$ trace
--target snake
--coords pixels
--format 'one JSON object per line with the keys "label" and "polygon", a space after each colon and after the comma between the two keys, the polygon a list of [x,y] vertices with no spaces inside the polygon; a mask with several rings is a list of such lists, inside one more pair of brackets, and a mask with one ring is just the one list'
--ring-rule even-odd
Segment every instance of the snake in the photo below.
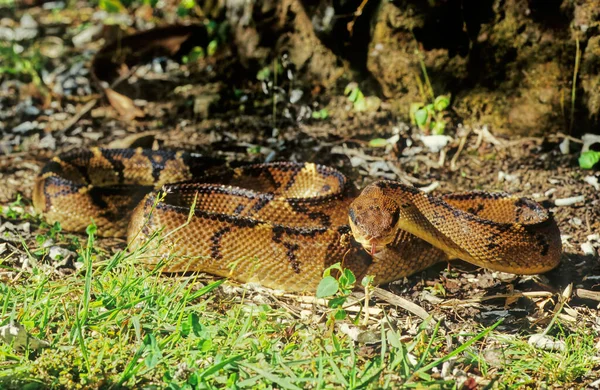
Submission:
{"label": "snake", "polygon": [[551,270],[559,264],[562,248],[559,228],[551,212],[535,201],[501,192],[472,191],[435,196],[397,181],[379,180],[358,191],[342,173],[334,168],[313,163],[279,162],[230,166],[224,160],[181,151],[91,148],[64,153],[51,159],[36,178],[33,191],[33,207],[51,224],[58,222],[65,231],[83,232],[91,222],[96,223],[98,236],[127,237],[128,247],[141,265],[169,273],[201,272],[276,289],[296,292],[315,291],[325,272],[337,263],[353,272],[358,281],[369,275],[375,285],[385,284],[417,273],[439,262],[460,259],[486,269],[517,274],[536,274]]}

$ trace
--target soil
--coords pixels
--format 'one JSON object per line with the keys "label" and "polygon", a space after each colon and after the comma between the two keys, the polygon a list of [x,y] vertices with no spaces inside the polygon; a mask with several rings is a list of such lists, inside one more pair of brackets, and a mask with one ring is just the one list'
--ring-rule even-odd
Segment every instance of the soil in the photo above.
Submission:
{"label": "soil", "polygon": [[[503,298],[473,303],[479,298],[524,291],[560,293],[570,284],[574,285],[570,303],[582,321],[593,321],[600,300],[599,271],[600,192],[597,172],[582,170],[578,165],[580,140],[560,134],[562,120],[559,101],[566,87],[565,58],[574,58],[573,44],[555,46],[539,55],[546,42],[570,38],[567,34],[547,25],[555,20],[539,13],[540,7],[530,7],[535,24],[523,23],[525,12],[506,14],[504,21],[493,23],[498,6],[495,1],[485,2],[492,12],[487,21],[479,21],[479,29],[451,48],[436,48],[437,42],[422,43],[424,58],[436,90],[445,90],[444,85],[460,85],[478,64],[461,54],[473,40],[479,42],[479,58],[493,56],[497,63],[524,61],[500,77],[496,71],[483,68],[472,89],[457,89],[455,111],[477,115],[451,116],[446,145],[436,152],[429,150],[424,132],[403,120],[397,109],[419,99],[413,87],[414,72],[400,66],[414,50],[414,37],[397,31],[415,27],[415,37],[421,37],[428,25],[400,11],[400,2],[382,4],[376,20],[369,52],[378,51],[377,56],[369,56],[365,64],[381,87],[383,100],[374,109],[360,112],[336,85],[356,71],[345,66],[308,26],[310,20],[293,0],[261,9],[274,15],[297,15],[270,25],[280,45],[294,48],[268,63],[271,75],[257,80],[260,59],[248,62],[252,55],[268,56],[259,49],[265,42],[240,21],[233,42],[223,41],[216,54],[185,65],[164,57],[136,67],[116,90],[131,99],[143,115],[127,121],[104,97],[88,71],[93,54],[103,45],[101,38],[73,47],[70,40],[86,29],[81,20],[94,20],[95,9],[81,7],[76,15],[68,10],[53,13],[38,6],[28,11],[38,23],[36,37],[21,43],[28,50],[51,36],[58,53],[45,59],[42,68],[42,85],[23,74],[0,76],[0,125],[3,130],[0,142],[0,204],[6,206],[20,195],[30,212],[33,179],[51,157],[74,148],[103,147],[150,147],[193,151],[237,161],[311,161],[336,167],[348,175],[360,188],[381,177],[403,180],[424,188],[436,184],[435,194],[476,189],[507,192],[536,199],[552,210],[563,234],[565,251],[560,268],[540,277],[522,277],[483,270],[461,262],[443,264],[388,286],[391,291],[406,297],[432,312],[444,314],[448,327],[461,326],[464,321],[489,325],[505,315],[505,328],[534,330],[533,318],[549,318],[553,305],[542,306],[537,298],[522,297],[515,303]],[[589,112],[598,112],[597,78],[589,77],[582,83]],[[592,38],[585,45],[581,69],[597,68],[598,38]],[[516,30],[522,39],[512,51],[497,51],[499,41],[512,39],[506,31]],[[22,25],[24,12],[17,12],[0,23],[13,29]],[[34,223],[30,230],[18,232],[26,243],[33,243],[40,227]],[[516,134],[545,132],[545,136],[508,137],[503,126],[509,123]],[[149,17],[141,12],[128,16],[132,22],[147,26]],[[556,206],[555,200],[580,196],[584,199],[567,206]],[[101,240],[110,252],[123,247],[123,241]],[[5,234],[0,240],[22,251],[22,243]],[[587,20],[580,5],[567,12]],[[567,11],[556,1],[557,24]],[[372,139],[387,139],[383,147],[372,147]],[[523,2],[507,1],[504,7],[518,9]],[[400,43],[407,44],[400,53],[389,48]],[[328,118],[312,117],[323,108]],[[0,220],[8,232],[6,214]],[[99,36],[114,34],[107,27]],[[535,36],[535,46],[529,46],[530,37]],[[566,48],[564,56],[552,57]],[[13,265],[18,269],[20,262],[15,257]],[[529,51],[515,50],[526,45]],[[558,146],[570,143],[564,151]],[[582,246],[592,251],[585,255]]]}

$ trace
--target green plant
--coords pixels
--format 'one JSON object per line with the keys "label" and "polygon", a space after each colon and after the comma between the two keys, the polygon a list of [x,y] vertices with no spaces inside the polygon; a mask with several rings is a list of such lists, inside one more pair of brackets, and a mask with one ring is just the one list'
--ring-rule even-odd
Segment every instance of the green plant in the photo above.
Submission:
{"label": "green plant", "polygon": [[329,116],[328,110],[325,108],[322,109],[317,111],[313,111],[312,114],[312,118],[314,119],[318,119],[323,120],[328,118]]}
{"label": "green plant", "polygon": [[447,123],[444,117],[446,108],[450,105],[450,98],[447,96],[437,96],[432,103],[427,104],[421,103],[411,103],[410,110],[411,122],[419,127],[423,131],[439,135],[443,134]]}
{"label": "green plant", "polygon": [[5,74],[28,78],[42,92],[46,92],[43,88],[43,83],[39,75],[44,64],[44,58],[38,50],[33,49],[29,50],[25,50],[20,46],[14,43],[0,42],[0,75]]}
{"label": "green plant", "polygon": [[[333,297],[328,300],[328,306],[333,309],[335,309],[332,316],[333,319],[340,320],[346,318],[346,312],[342,307],[346,301],[352,290],[356,281],[356,277],[351,270],[342,268],[340,263],[335,263],[324,271],[323,277],[319,284],[315,295],[319,298]],[[339,276],[336,278],[330,274],[334,270],[339,271]]]}
{"label": "green plant", "polygon": [[4,207],[0,206],[0,211],[6,218],[14,220],[23,218],[27,216],[24,210],[24,206],[21,195],[17,194],[16,200],[10,203]]}
{"label": "green plant", "polygon": [[190,52],[182,57],[182,62],[185,64],[192,63],[197,61],[206,57],[206,55],[205,51],[202,47],[198,46],[196,46],[190,50]]}
{"label": "green plant", "polygon": [[119,13],[125,10],[125,6],[118,0],[99,0],[99,4],[98,5],[100,9],[105,11],[109,13]]}
{"label": "green plant", "polygon": [[600,160],[600,151],[589,150],[588,151],[581,153],[581,154],[578,160],[579,164],[580,167],[584,169],[592,169],[594,165],[598,163]]}
{"label": "green plant", "polygon": [[415,102],[410,104],[410,112],[411,122],[419,127],[423,131],[439,135],[444,133],[447,122],[445,118],[446,110],[450,104],[450,95],[440,95],[436,96],[428,76],[426,67],[421,54],[418,49],[414,51],[419,60],[424,80],[417,76],[417,80],[422,100],[421,102]]}
{"label": "green plant", "polygon": [[189,14],[191,10],[195,8],[196,4],[195,0],[181,0],[178,6],[177,10],[177,14],[180,16],[185,16]]}
{"label": "green plant", "polygon": [[358,112],[365,111],[367,107],[365,96],[358,86],[358,84],[354,82],[350,82],[345,88],[344,93],[347,97],[349,101],[353,103],[354,110]]}
{"label": "green plant", "polygon": [[[335,263],[329,267],[324,271],[323,276],[317,288],[316,294],[317,298],[329,298],[328,305],[333,310],[328,321],[330,325],[337,320],[342,320],[346,318],[347,314],[343,307],[346,303],[356,283],[356,278],[353,272],[349,269],[343,268],[340,263]],[[365,290],[365,308],[368,304],[369,296],[369,292],[372,287],[373,281],[373,276],[367,275],[362,279],[361,284]],[[337,278],[330,274],[335,270],[338,272]]]}

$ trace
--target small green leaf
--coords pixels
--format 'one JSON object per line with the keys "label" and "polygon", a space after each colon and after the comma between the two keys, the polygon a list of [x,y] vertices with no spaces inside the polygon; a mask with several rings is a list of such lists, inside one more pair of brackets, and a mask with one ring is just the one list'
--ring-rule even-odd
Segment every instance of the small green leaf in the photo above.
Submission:
{"label": "small green leaf", "polygon": [[361,92],[358,88],[355,88],[351,90],[349,95],[348,98],[353,103],[357,101]]}
{"label": "small green leaf", "polygon": [[192,333],[196,336],[198,336],[202,328],[201,324],[199,322],[199,316],[195,313],[189,313],[187,318],[181,325],[181,330],[180,332],[182,336],[187,337]]}
{"label": "small green leaf", "polygon": [[429,116],[429,114],[426,108],[421,108],[415,112],[415,120],[417,125],[420,126],[424,126],[427,122],[427,120]]}
{"label": "small green leaf", "polygon": [[331,298],[328,302],[328,307],[332,308],[336,308],[340,307],[346,303],[347,299],[347,297],[345,296],[336,296],[338,297]]}
{"label": "small green leaf", "polygon": [[387,146],[388,142],[386,139],[380,138],[376,138],[371,140],[370,139],[368,146],[374,148],[378,148]]}
{"label": "small green leaf", "polygon": [[125,8],[119,0],[100,0],[99,3],[99,8],[109,13],[116,13],[120,12],[125,9]]}
{"label": "small green leaf", "polygon": [[582,153],[579,158],[578,160],[579,164],[580,167],[584,169],[592,169],[593,166],[600,161],[600,152],[591,150]]}
{"label": "small green leaf", "polygon": [[311,113],[313,119],[327,119],[329,115],[327,109],[323,108],[323,109],[317,111],[313,111],[312,114]]}
{"label": "small green leaf", "polygon": [[353,272],[349,269],[344,269],[343,274],[347,281],[346,287],[347,286],[353,285],[356,281],[356,278]]}
{"label": "small green leaf", "polygon": [[199,46],[195,46],[185,57],[184,55],[183,62],[186,63],[192,63],[197,61],[200,59],[205,57],[205,53],[203,48]]}
{"label": "small green leaf", "polygon": [[343,320],[346,318],[347,314],[345,310],[343,309],[337,309],[335,313],[334,314],[334,319],[337,320]]}
{"label": "small green leaf", "polygon": [[334,277],[330,276],[325,276],[320,282],[317,289],[316,295],[318,298],[322,298],[332,296],[338,292],[339,288],[339,283]]}
{"label": "small green leaf", "polygon": [[226,387],[229,389],[237,389],[238,375],[238,373],[234,372],[235,373],[231,373],[228,378],[226,383]]}
{"label": "small green leaf", "polygon": [[193,372],[188,376],[187,383],[188,384],[192,386],[192,388],[196,388],[199,382],[198,374],[197,372]]}
{"label": "small green leaf", "polygon": [[361,284],[364,287],[366,287],[373,284],[374,278],[374,276],[372,275],[367,275],[362,279]]}
{"label": "small green leaf", "polygon": [[210,41],[207,47],[207,50],[208,56],[214,56],[215,52],[216,53],[218,46],[218,42],[217,40],[213,40],[211,41]]}
{"label": "small green leaf", "polygon": [[192,9],[196,4],[194,0],[182,0],[180,3],[180,7],[184,8],[185,9]]}
{"label": "small green leaf", "polygon": [[437,96],[434,102],[434,107],[436,111],[440,112],[444,110],[448,107],[450,103],[450,99],[449,96]]}
{"label": "small green leaf", "polygon": [[92,236],[96,234],[97,230],[97,225],[96,227],[95,223],[91,223],[91,224],[87,226],[86,231],[86,232],[88,236]]}
{"label": "small green leaf", "polygon": [[264,81],[270,78],[271,71],[269,67],[265,67],[258,71],[256,76],[257,80],[262,81]]}
{"label": "small green leaf", "polygon": [[394,347],[399,349],[402,348],[402,344],[397,334],[394,330],[390,329],[387,332],[387,339],[389,344]]}
{"label": "small green leaf", "polygon": [[215,21],[211,20],[209,21],[204,23],[205,26],[210,37],[211,36],[212,36],[217,28],[218,26],[218,25]]}
{"label": "small green leaf", "polygon": [[441,120],[434,122],[434,124],[432,130],[432,134],[437,135],[441,135],[444,133],[446,124],[445,121]]}
{"label": "small green leaf", "polygon": [[250,154],[260,154],[261,148],[260,146],[255,146],[247,148],[247,153]]}
{"label": "small green leaf", "polygon": [[149,353],[144,360],[145,363],[148,368],[154,368],[159,362],[162,358],[162,353],[159,347],[156,339],[153,334],[147,334],[143,341],[145,348]]}

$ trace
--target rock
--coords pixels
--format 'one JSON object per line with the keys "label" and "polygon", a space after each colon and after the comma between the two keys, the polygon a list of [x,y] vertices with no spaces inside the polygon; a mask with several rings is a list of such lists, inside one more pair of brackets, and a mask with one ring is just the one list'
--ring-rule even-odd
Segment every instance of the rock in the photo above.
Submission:
{"label": "rock", "polygon": [[[338,59],[334,53],[322,43],[316,35],[310,19],[301,0],[291,0],[278,2],[258,1],[231,1],[227,2],[226,18],[232,27],[232,32],[237,48],[237,53],[242,63],[247,64],[254,62],[266,64],[270,55],[270,47],[261,46],[262,41],[271,41],[274,37],[281,36],[276,45],[279,52],[287,52],[289,61],[310,80],[328,87],[333,85],[338,78],[344,73],[343,67],[338,64]],[[271,22],[256,24],[254,20],[266,20],[267,17]]]}
{"label": "rock", "polygon": [[101,33],[102,29],[102,25],[98,24],[100,25],[91,26],[85,29],[73,37],[72,40],[73,45],[77,48],[80,48],[92,41],[94,37]]}
{"label": "rock", "polygon": [[39,125],[37,121],[26,121],[13,128],[12,131],[14,133],[26,133],[33,130],[37,129]]}

